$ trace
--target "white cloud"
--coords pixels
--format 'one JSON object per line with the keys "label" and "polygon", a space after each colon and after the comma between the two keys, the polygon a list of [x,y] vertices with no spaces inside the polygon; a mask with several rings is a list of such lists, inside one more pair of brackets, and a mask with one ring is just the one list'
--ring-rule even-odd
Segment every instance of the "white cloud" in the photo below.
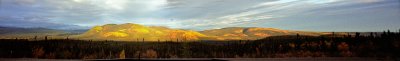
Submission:
{"label": "white cloud", "polygon": [[382,0],[357,0],[357,1],[365,3],[370,3],[384,1]]}
{"label": "white cloud", "polygon": [[322,4],[331,3],[343,1],[344,0],[308,0],[309,3]]}
{"label": "white cloud", "polygon": [[278,5],[282,4],[287,3],[298,1],[299,0],[279,0],[271,2],[266,2],[253,6],[254,7],[266,6],[271,5]]}
{"label": "white cloud", "polygon": [[126,0],[106,0],[104,1],[105,5],[104,6],[109,9],[114,9],[121,10],[125,9],[125,6],[128,1]]}
{"label": "white cloud", "polygon": [[84,2],[83,1],[83,0],[71,0],[78,3]]}
{"label": "white cloud", "polygon": [[181,28],[187,28],[202,27],[206,27],[217,28],[226,27],[242,24],[252,22],[256,22],[262,20],[264,21],[267,20],[274,18],[278,18],[276,17],[275,17],[268,15],[263,15],[261,16],[251,16],[235,17],[221,17],[217,19],[192,19],[188,21],[182,22],[180,23],[190,23],[185,26],[181,26]]}

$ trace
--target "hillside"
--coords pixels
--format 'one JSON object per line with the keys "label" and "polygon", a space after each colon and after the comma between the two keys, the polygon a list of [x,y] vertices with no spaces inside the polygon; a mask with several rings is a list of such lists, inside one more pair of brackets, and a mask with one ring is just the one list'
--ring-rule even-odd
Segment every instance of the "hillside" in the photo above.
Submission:
{"label": "hillside", "polygon": [[261,28],[251,27],[247,28],[243,27],[231,27],[219,29],[216,29],[201,31],[184,30],[180,29],[173,29],[165,27],[157,26],[145,26],[137,24],[128,23],[124,24],[109,24],[101,26],[96,26],[84,33],[78,36],[75,37],[80,39],[99,40],[109,40],[130,41],[136,41],[144,39],[150,41],[186,41],[207,40],[254,40],[263,38],[271,36],[290,35],[295,35],[297,34],[315,36],[321,35],[324,33],[315,32],[295,31],[283,30],[272,28]]}
{"label": "hillside", "polygon": [[101,26],[96,26],[91,29],[88,31],[78,36],[78,38],[83,39],[111,40],[133,41],[141,40],[144,39],[150,41],[159,41],[157,40],[164,41],[174,41],[179,40],[177,41],[199,40],[202,38],[208,37],[207,36],[202,34],[195,31],[188,30],[172,29],[164,27],[156,26],[145,26],[137,24],[128,23],[126,24],[118,24],[120,25],[114,24],[109,24]]}
{"label": "hillside", "polygon": [[322,35],[324,34],[319,32],[315,32],[297,31],[284,30],[273,28],[266,28],[248,27],[227,27],[229,28],[214,29],[210,30],[200,31],[200,33],[210,36],[216,36],[217,38],[217,40],[254,40],[263,38],[273,36],[290,35],[294,35],[298,34],[303,35],[315,36]]}

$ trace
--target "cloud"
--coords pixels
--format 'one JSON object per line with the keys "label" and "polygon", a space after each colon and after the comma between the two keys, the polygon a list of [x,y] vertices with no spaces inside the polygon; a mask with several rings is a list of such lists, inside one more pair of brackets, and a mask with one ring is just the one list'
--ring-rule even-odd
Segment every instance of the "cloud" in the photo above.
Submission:
{"label": "cloud", "polygon": [[[350,14],[359,10],[367,10],[376,7],[382,7],[391,6],[399,3],[391,3],[385,0],[308,0],[270,0],[266,1],[258,0],[3,0],[0,12],[0,16],[7,17],[13,17],[10,19],[18,19],[16,17],[28,18],[29,17],[36,16],[47,19],[43,20],[32,20],[26,21],[57,24],[61,24],[85,26],[92,26],[113,23],[135,23],[147,25],[164,26],[168,26],[174,28],[180,28],[201,30],[209,28],[217,28],[233,26],[237,27],[244,26],[257,26],[255,24],[261,24],[266,22],[295,17],[310,16],[308,17],[317,16],[324,16],[328,17],[334,15]],[[19,21],[24,22],[27,20],[16,20]],[[283,22],[291,20],[280,20]],[[12,25],[15,26],[23,26],[21,25]],[[298,21],[302,19],[294,19]]]}

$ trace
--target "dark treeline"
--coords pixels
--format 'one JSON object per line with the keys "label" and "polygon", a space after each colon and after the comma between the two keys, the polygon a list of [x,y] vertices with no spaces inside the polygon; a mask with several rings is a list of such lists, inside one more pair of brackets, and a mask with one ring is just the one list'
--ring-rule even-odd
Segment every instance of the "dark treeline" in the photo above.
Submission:
{"label": "dark treeline", "polygon": [[355,35],[331,34],[329,35],[315,36],[293,35],[268,37],[263,39],[250,41],[246,40],[217,42],[209,41],[187,42],[139,42],[117,41],[88,41],[80,40],[62,39],[58,39],[35,41],[29,41],[25,39],[0,39],[0,58],[46,58],[69,59],[102,59],[125,58],[259,58],[304,57],[367,57],[400,58],[400,33],[388,31],[380,34],[372,33],[368,36],[355,33]]}

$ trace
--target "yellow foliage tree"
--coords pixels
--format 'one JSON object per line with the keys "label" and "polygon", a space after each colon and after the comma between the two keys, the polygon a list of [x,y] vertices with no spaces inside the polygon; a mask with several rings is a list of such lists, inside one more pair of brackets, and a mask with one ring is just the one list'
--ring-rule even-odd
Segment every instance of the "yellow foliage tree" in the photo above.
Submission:
{"label": "yellow foliage tree", "polygon": [[125,59],[125,50],[122,50],[119,55],[119,59]]}
{"label": "yellow foliage tree", "polygon": [[151,49],[149,50],[148,50],[141,54],[144,55],[141,57],[148,58],[157,58],[157,52]]}

